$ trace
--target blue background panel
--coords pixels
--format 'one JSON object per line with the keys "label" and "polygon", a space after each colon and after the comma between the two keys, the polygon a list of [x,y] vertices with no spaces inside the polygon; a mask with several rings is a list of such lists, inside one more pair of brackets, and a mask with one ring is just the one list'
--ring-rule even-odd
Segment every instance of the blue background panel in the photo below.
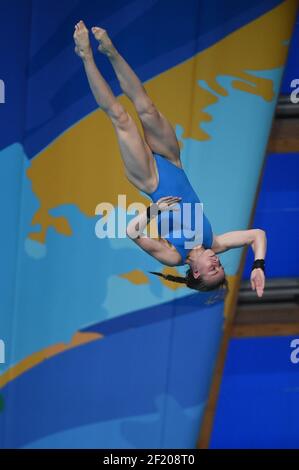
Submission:
{"label": "blue background panel", "polygon": [[[252,226],[254,228],[260,228],[266,231],[267,237],[267,251],[266,266],[268,278],[281,277],[295,277],[299,276],[299,186],[298,178],[299,172],[299,153],[293,154],[270,154],[267,159],[264,172],[260,193],[258,199],[254,220]],[[243,277],[243,279],[249,279],[253,260],[253,252],[249,247]]]}
{"label": "blue background panel", "polygon": [[299,394],[299,364],[293,364],[290,357],[293,350],[290,346],[293,337],[271,337],[232,339],[230,343],[215,418],[212,436],[210,444],[210,448],[245,448],[249,449],[266,448],[299,448],[299,410],[298,406]]}

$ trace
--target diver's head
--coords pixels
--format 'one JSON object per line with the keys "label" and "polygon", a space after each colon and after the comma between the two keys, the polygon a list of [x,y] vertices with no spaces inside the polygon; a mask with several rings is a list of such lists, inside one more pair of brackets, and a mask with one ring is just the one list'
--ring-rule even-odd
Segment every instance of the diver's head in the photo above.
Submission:
{"label": "diver's head", "polygon": [[188,271],[186,276],[189,282],[187,284],[191,284],[196,285],[196,283],[204,285],[208,291],[210,286],[211,290],[215,288],[220,287],[225,284],[225,274],[224,269],[218,257],[213,250],[209,249],[208,250],[201,246],[195,247],[189,252],[186,262],[190,267]]}
{"label": "diver's head", "polygon": [[210,249],[205,249],[202,247],[195,247],[189,252],[186,263],[190,266],[186,273],[185,277],[168,274],[167,275],[155,272],[150,272],[167,280],[183,284],[192,289],[199,291],[208,291],[221,289],[225,289],[226,293],[228,292],[228,283],[226,278],[224,269],[215,253]]}

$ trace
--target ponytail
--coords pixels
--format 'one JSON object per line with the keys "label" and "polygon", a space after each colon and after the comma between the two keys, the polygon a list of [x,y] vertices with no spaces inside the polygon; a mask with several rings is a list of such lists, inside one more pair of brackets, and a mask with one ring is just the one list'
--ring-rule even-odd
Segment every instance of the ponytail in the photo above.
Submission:
{"label": "ponytail", "polygon": [[215,290],[213,291],[221,289],[226,291],[224,292],[228,294],[228,282],[225,275],[223,279],[217,281],[213,284],[206,284],[204,280],[199,276],[198,278],[194,278],[193,274],[191,269],[188,269],[185,277],[180,276],[176,276],[169,274],[165,274],[158,272],[150,272],[150,273],[161,277],[166,280],[178,283],[183,284],[192,289],[205,292]]}
{"label": "ponytail", "polygon": [[187,279],[184,277],[180,276],[176,276],[169,274],[166,275],[162,273],[158,272],[150,272],[150,273],[161,277],[165,279],[166,280],[174,282],[183,284],[187,284]]}

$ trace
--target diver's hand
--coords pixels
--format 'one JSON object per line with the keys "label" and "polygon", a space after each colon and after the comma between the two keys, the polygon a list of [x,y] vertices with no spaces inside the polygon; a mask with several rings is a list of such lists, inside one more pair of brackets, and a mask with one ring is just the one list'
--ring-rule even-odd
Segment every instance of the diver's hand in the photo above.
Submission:
{"label": "diver's hand", "polygon": [[181,197],[170,196],[166,196],[159,199],[156,203],[157,206],[159,210],[163,212],[163,211],[178,210],[178,208],[176,208],[177,203],[181,201]]}
{"label": "diver's hand", "polygon": [[265,283],[265,275],[262,269],[260,268],[256,268],[252,270],[250,279],[252,290],[255,290],[258,296],[258,297],[262,297],[264,289]]}

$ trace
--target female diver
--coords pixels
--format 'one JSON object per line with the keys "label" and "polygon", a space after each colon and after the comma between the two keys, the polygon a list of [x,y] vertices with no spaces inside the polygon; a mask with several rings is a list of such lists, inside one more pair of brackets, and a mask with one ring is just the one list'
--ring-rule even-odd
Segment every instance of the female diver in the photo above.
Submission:
{"label": "female diver", "polygon": [[[153,202],[147,210],[131,220],[127,227],[127,235],[144,250],[165,265],[172,266],[187,264],[189,268],[185,277],[157,274],[175,282],[185,283],[190,288],[204,291],[217,289],[227,285],[224,269],[216,254],[234,248],[248,245],[252,247],[255,259],[251,274],[251,286],[261,298],[265,286],[264,261],[266,250],[266,236],[264,231],[260,229],[233,231],[218,235],[213,234],[210,223],[204,213],[203,218],[201,242],[190,249],[185,248],[186,238],[176,236],[171,229],[165,236],[161,238],[161,218],[167,211],[173,213],[176,208],[187,202],[192,204],[200,201],[193,189],[182,167],[180,157],[180,149],[174,130],[168,121],[155,106],[137,76],[117,50],[105,30],[95,26],[91,30],[99,45],[98,50],[107,56],[113,67],[123,91],[134,104],[144,130],[144,140],[140,135],[136,123],[116,98],[95,64],[89,40],[89,31],[82,20],[75,25],[74,37],[76,54],[82,59],[89,84],[96,101],[112,121],[117,137],[128,180],[138,189],[149,195]],[[158,216],[159,238],[148,237],[143,233],[150,219]],[[191,213],[194,218],[193,208]]]}

